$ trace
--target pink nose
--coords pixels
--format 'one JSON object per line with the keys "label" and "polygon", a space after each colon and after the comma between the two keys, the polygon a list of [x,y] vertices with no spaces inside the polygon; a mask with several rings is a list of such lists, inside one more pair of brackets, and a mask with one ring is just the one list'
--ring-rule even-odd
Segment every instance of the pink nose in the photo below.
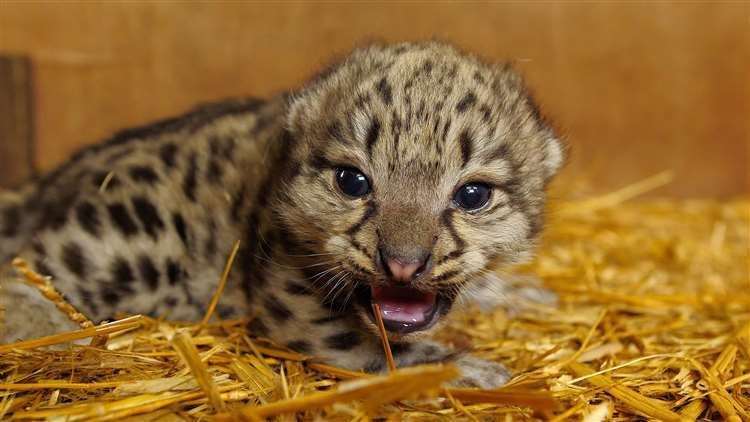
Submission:
{"label": "pink nose", "polygon": [[389,258],[387,261],[387,265],[394,280],[405,282],[411,281],[423,265],[425,263],[418,261],[405,263],[397,259]]}

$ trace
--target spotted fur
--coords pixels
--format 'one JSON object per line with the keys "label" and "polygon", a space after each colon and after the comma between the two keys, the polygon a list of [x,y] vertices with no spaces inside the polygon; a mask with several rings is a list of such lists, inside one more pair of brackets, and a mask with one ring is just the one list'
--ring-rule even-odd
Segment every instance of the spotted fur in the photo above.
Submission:
{"label": "spotted fur", "polygon": [[[508,67],[488,64],[439,42],[368,46],[357,50],[296,92],[266,101],[235,100],[207,106],[183,116],[118,134],[110,140],[81,151],[61,167],[17,193],[0,197],[0,260],[20,255],[49,277],[73,304],[96,320],[111,318],[117,312],[144,313],[194,321],[202,316],[233,242],[241,239],[242,249],[219,308],[221,315],[253,315],[249,330],[300,352],[321,356],[336,365],[378,371],[384,368],[382,351],[365,304],[360,301],[362,290],[388,282],[377,260],[380,249],[406,257],[431,256],[433,264],[428,275],[413,282],[416,289],[439,292],[449,304],[491,264],[519,262],[530,255],[542,224],[545,185],[562,164],[562,147],[523,87],[520,77]],[[402,365],[453,360],[465,371],[461,384],[487,387],[502,384],[509,376],[501,365],[462,355],[424,339],[422,332],[405,335],[394,344],[395,359]],[[44,301],[8,276],[0,299],[15,310],[7,315],[5,339],[43,334],[65,325],[56,317],[30,327],[20,309],[34,309],[37,318]],[[451,201],[457,188],[466,182],[483,182],[493,187],[489,204],[474,213],[461,210]],[[335,185],[334,170],[341,167],[356,167],[369,177],[373,192],[357,200],[345,196]]]}

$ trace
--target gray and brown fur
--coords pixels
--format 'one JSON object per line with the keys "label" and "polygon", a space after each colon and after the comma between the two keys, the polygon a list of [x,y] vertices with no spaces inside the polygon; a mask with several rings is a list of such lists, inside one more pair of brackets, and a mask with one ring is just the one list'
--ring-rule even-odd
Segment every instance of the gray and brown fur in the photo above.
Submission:
{"label": "gray and brown fur", "polygon": [[[440,42],[371,45],[357,50],[297,92],[267,101],[247,100],[219,103],[149,127],[122,132],[107,142],[85,149],[51,174],[17,192],[0,197],[0,259],[5,262],[19,254],[48,276],[73,304],[96,320],[111,318],[116,312],[142,313],[192,321],[202,316],[233,242],[242,240],[242,249],[219,307],[220,315],[253,315],[251,332],[347,368],[383,370],[383,353],[365,309],[353,299],[359,289],[385,281],[375,262],[376,248],[384,246],[407,256],[418,249],[431,249],[436,266],[416,287],[456,296],[472,286],[490,264],[518,262],[530,256],[542,225],[545,185],[562,164],[562,147],[535,107],[517,74],[507,66],[489,65]],[[501,365],[459,354],[416,333],[407,335],[393,346],[401,365],[452,359],[464,370],[463,384],[483,386],[501,385],[509,376]],[[59,322],[31,325],[17,303],[28,303],[39,318],[40,298],[8,277],[2,298],[7,306],[5,339],[26,337],[61,328]],[[494,186],[490,204],[471,214],[456,208],[450,201],[457,186],[474,180]],[[345,197],[336,187],[333,172],[338,165],[360,168],[371,181],[373,192],[359,200]]]}

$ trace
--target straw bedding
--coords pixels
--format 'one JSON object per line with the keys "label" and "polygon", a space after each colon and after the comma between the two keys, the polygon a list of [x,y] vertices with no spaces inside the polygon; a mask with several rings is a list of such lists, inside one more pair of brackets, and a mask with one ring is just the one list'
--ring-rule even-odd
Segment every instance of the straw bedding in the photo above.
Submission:
{"label": "straw bedding", "polygon": [[[468,311],[454,317],[438,337],[459,347],[469,347],[476,355],[506,364],[517,374],[508,387],[493,391],[439,388],[440,383],[457,375],[454,367],[438,365],[400,369],[383,376],[369,376],[326,366],[312,358],[281,349],[245,331],[246,321],[216,321],[179,325],[137,316],[94,327],[78,315],[83,330],[40,340],[0,346],[0,419],[101,420],[262,420],[269,417],[290,420],[596,420],[750,420],[750,288],[749,269],[750,201],[625,201],[653,183],[648,181],[597,199],[554,204],[539,258],[519,272],[535,274],[560,297],[557,307],[529,304],[514,310],[512,319],[504,309],[488,313]],[[60,349],[43,347],[75,339],[82,345]]]}

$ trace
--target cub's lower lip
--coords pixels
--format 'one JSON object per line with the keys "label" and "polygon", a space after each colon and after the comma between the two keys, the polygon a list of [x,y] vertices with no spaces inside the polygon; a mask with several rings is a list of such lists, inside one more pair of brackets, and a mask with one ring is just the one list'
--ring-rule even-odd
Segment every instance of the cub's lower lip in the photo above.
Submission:
{"label": "cub's lower lip", "polygon": [[368,314],[373,321],[374,319],[372,304],[378,304],[385,329],[391,332],[403,334],[427,329],[439,319],[444,300],[439,294],[420,291],[409,287],[393,286],[376,286],[369,288],[363,289],[358,296],[362,305],[369,310]]}

